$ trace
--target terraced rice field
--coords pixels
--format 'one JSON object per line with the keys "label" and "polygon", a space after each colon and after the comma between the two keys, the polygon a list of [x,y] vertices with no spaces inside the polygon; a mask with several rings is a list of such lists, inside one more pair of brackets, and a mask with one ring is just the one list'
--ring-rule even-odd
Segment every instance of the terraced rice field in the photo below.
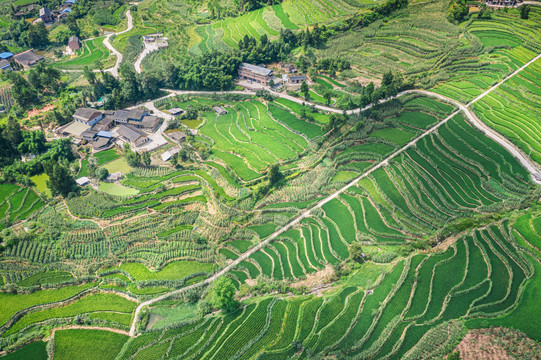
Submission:
{"label": "terraced rice field", "polygon": [[317,51],[318,58],[343,57],[351,61],[354,70],[348,72],[347,77],[359,76],[368,80],[379,79],[388,70],[403,72],[406,76],[414,79],[425,87],[429,87],[442,94],[466,103],[511,72],[530,60],[541,51],[540,25],[541,21],[541,9],[533,7],[529,20],[521,20],[517,10],[493,12],[492,19],[479,20],[475,18],[463,28],[449,23],[446,19],[447,2],[436,0],[410,3],[407,9],[401,10],[402,14],[385,22],[378,21],[354,32],[346,33],[329,40],[326,47]]}
{"label": "terraced rice field", "polygon": [[339,0],[332,1],[320,0],[309,1],[305,0],[287,0],[283,3],[255,10],[236,18],[230,18],[216,22],[210,25],[200,25],[190,31],[190,53],[199,54],[213,50],[223,50],[237,47],[239,41],[246,35],[257,38],[265,34],[272,38],[278,36],[281,29],[297,29],[304,28],[309,25],[334,22],[343,17],[359,10],[363,2]]}
{"label": "terraced rice field", "polygon": [[321,126],[300,120],[294,115],[287,111],[272,107],[268,109],[264,104],[256,101],[238,103],[235,107],[227,107],[228,114],[219,117],[214,113],[205,113],[206,122],[201,129],[201,135],[213,142],[213,155],[218,161],[228,165],[242,180],[248,181],[262,176],[270,164],[289,162],[294,160],[308,149],[313,138],[322,134]]}
{"label": "terraced rice field", "polygon": [[541,60],[538,60],[522,72],[509,80],[493,92],[484,97],[481,101],[475,103],[473,109],[476,115],[482,120],[516,144],[537,163],[541,164],[541,124],[539,120],[541,116]]}
{"label": "terraced rice field", "polygon": [[[326,354],[339,354],[364,358],[379,358],[383,357],[408,358],[421,352],[426,356],[437,356],[438,346],[459,337],[461,327],[447,321],[463,318],[490,318],[514,308],[523,285],[534,275],[533,267],[519,250],[508,226],[495,224],[486,229],[473,232],[461,238],[444,252],[416,255],[395,263],[392,269],[375,288],[364,290],[354,285],[342,287],[321,297],[303,296],[278,299],[267,298],[245,306],[236,312],[222,316],[206,317],[192,324],[176,329],[165,331],[152,347],[155,351],[159,349],[171,349],[166,358],[200,359],[223,358],[250,359],[284,359],[293,356],[299,348],[293,348],[292,343],[296,341],[302,344],[301,358],[312,352]],[[148,333],[130,341],[127,352],[121,356],[127,358],[156,339],[155,333]],[[269,261],[280,258],[281,247],[268,251]],[[438,340],[427,347],[427,341],[434,337]],[[457,274],[450,278],[449,273]]]}
{"label": "terraced rice field", "polygon": [[[0,218],[9,220],[9,222],[14,223],[26,219],[44,206],[44,203],[34,190],[28,187],[21,187],[17,185],[7,184],[2,184],[0,187]],[[6,226],[3,222],[0,228]]]}
{"label": "terraced rice field", "polygon": [[[489,211],[492,207],[501,205],[503,201],[510,202],[518,200],[533,190],[528,174],[510,154],[489,139],[481,136],[460,116],[456,116],[438,130],[437,134],[423,138],[416,147],[408,150],[392,161],[388,166],[379,169],[360,181],[357,186],[321,207],[324,215],[312,216],[301,221],[300,226],[281,235],[279,240],[273,242],[239,265],[239,271],[244,273],[237,278],[238,282],[261,275],[277,279],[299,279],[328,265],[339,263],[349,256],[348,246],[355,241],[381,245],[404,244],[410,240],[423,238],[427,234],[434,234],[448,223],[471,214]],[[235,258],[241,252],[226,243],[230,258]],[[291,205],[283,204],[283,211],[287,212]],[[374,147],[381,144],[363,144]]]}
{"label": "terraced rice field", "polygon": [[56,66],[63,69],[82,69],[87,65],[90,69],[95,65],[97,61],[105,62],[109,57],[110,53],[103,43],[104,37],[100,37],[92,40],[84,41],[82,44],[82,48],[79,52],[75,58],[61,62],[55,63],[55,67]]}
{"label": "terraced rice field", "polygon": [[[492,49],[489,57],[481,55],[479,59],[484,63],[480,67],[478,61],[470,63],[464,59],[455,61],[451,68],[453,72],[451,78],[437,85],[434,90],[442,94],[466,103],[480,94],[486,89],[501,79],[507,74],[519,68],[537,55],[541,50],[541,9],[534,7],[529,20],[525,21],[519,18],[518,11],[514,11],[510,13],[500,12],[495,12],[491,20],[479,20],[472,22],[468,27],[468,31],[481,43],[477,47],[484,50]],[[494,91],[488,97],[495,95]]]}

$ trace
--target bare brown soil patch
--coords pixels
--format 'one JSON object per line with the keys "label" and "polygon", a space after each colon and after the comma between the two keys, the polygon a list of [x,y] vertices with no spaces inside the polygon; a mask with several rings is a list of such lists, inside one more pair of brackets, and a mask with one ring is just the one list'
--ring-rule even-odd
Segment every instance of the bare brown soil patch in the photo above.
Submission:
{"label": "bare brown soil patch", "polygon": [[332,279],[334,274],[334,269],[330,266],[326,266],[325,268],[312,274],[308,275],[306,279],[296,282],[291,284],[291,287],[296,288],[304,287],[308,289],[312,289],[324,286],[329,283]]}
{"label": "bare brown soil patch", "polygon": [[49,104],[40,109],[37,109],[29,110],[27,114],[28,114],[28,118],[34,117],[51,110],[55,108],[56,105],[54,104]]}
{"label": "bare brown soil patch", "polygon": [[526,336],[525,334],[513,329],[501,328],[494,328],[470,330],[462,340],[455,350],[460,352],[460,358],[468,360],[497,360],[520,359],[541,359],[541,345]]}

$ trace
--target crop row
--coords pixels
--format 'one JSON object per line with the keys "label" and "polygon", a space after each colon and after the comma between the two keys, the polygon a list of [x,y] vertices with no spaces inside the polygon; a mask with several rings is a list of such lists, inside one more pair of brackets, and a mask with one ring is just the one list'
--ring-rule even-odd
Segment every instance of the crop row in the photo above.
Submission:
{"label": "crop row", "polygon": [[[508,311],[515,306],[525,282],[533,273],[524,256],[509,233],[510,229],[503,225],[494,225],[484,230],[475,231],[469,235],[461,238],[445,252],[428,255],[416,255],[396,264],[391,272],[372,290],[364,290],[355,286],[349,286],[322,297],[303,296],[272,301],[268,298],[257,303],[253,303],[212,323],[212,327],[197,333],[197,342],[207,346],[194,346],[188,351],[188,344],[193,344],[182,336],[175,337],[175,344],[180,344],[183,352],[175,352],[176,357],[189,358],[193,356],[201,359],[226,357],[246,359],[259,357],[263,359],[279,359],[288,358],[302,348],[304,353],[338,354],[366,358],[379,358],[385,356],[402,357],[419,343],[428,330],[448,321],[464,317],[495,316]],[[293,348],[293,343],[300,343],[300,347]],[[447,276],[450,272],[457,276]]]}

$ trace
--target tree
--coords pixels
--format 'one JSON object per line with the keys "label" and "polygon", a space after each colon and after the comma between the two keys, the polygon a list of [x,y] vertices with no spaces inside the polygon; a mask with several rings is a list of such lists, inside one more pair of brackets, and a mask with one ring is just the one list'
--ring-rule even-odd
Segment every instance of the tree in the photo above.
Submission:
{"label": "tree", "polygon": [[47,184],[53,195],[60,195],[63,197],[65,197],[76,188],[76,184],[74,179],[68,168],[65,167],[58,162],[48,161],[43,163],[44,168],[46,173],[49,177]]}
{"label": "tree", "polygon": [[300,92],[304,94],[305,98],[308,99],[309,97],[309,88],[308,84],[304,81],[303,81],[300,87]]}
{"label": "tree", "polygon": [[101,167],[102,168],[98,168],[95,172],[95,175],[97,179],[101,180],[105,180],[109,176],[109,172],[107,168]]}
{"label": "tree", "polygon": [[83,72],[84,76],[91,85],[94,85],[96,82],[96,76],[94,72],[87,67],[89,66],[85,66],[83,70]]}
{"label": "tree", "polygon": [[235,310],[238,306],[238,302],[234,298],[235,292],[236,294],[236,289],[231,279],[227,277],[222,277],[215,281],[213,286],[209,294],[209,303],[215,308],[224,310],[228,312]]}
{"label": "tree", "polygon": [[275,184],[282,179],[282,175],[279,170],[279,166],[278,164],[274,164],[270,166],[268,171],[267,174],[268,179],[271,186]]}
{"label": "tree", "polygon": [[179,163],[178,160],[178,154],[174,154],[171,158],[170,161],[173,166],[177,167]]}
{"label": "tree", "polygon": [[21,131],[20,126],[16,119],[12,116],[8,116],[7,123],[3,131],[3,136],[8,142],[12,149],[16,149],[23,140],[23,136]]}
{"label": "tree", "polygon": [[521,19],[527,19],[529,18],[529,14],[531,9],[530,5],[522,5],[519,7],[520,15]]}
{"label": "tree", "polygon": [[48,31],[42,21],[36,25],[30,26],[27,37],[27,41],[29,46],[35,48],[41,48],[46,47],[49,43],[49,35]]}
{"label": "tree", "polygon": [[448,21],[453,22],[459,22],[465,19],[469,12],[469,8],[465,5],[465,0],[458,0],[456,1],[451,3],[447,11],[447,15]]}
{"label": "tree", "polygon": [[88,177],[93,178],[97,177],[96,176],[96,169],[97,169],[95,164],[91,163],[90,163],[86,165],[87,169],[87,171]]}
{"label": "tree", "polygon": [[349,251],[350,255],[349,256],[352,261],[359,263],[363,263],[365,258],[365,256],[362,250],[362,248],[361,244],[357,242],[353,242],[349,247]]}
{"label": "tree", "polygon": [[332,93],[331,92],[328,88],[324,93],[323,96],[325,98],[327,106],[328,105],[330,105],[332,97]]}
{"label": "tree", "polygon": [[390,85],[393,81],[393,75],[390,69],[389,71],[385,72],[382,79],[382,86],[386,86]]}
{"label": "tree", "polygon": [[150,166],[151,162],[151,157],[149,152],[143,152],[142,155],[142,161],[145,166]]}
{"label": "tree", "polygon": [[18,145],[18,151],[22,154],[31,154],[38,155],[46,150],[46,140],[44,132],[39,130],[37,131],[28,131],[23,134],[23,142]]}
{"label": "tree", "polygon": [[9,72],[7,76],[13,85],[12,90],[12,94],[17,104],[18,104],[23,108],[34,103],[38,101],[38,96],[37,92],[28,82],[25,78],[21,76],[19,72]]}

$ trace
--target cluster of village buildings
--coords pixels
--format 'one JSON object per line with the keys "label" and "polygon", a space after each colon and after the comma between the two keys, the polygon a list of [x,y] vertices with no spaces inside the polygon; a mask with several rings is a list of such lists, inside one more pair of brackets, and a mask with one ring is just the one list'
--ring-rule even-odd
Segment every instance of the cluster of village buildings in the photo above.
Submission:
{"label": "cluster of village buildings", "polygon": [[46,7],[41,7],[36,3],[23,5],[18,7],[17,11],[14,15],[14,19],[18,20],[21,19],[25,19],[32,16],[38,11],[38,16],[33,20],[33,24],[41,22],[48,25],[61,20],[67,17],[72,11],[71,7],[75,4],[77,0],[64,0],[62,4],[57,8],[53,10]]}
{"label": "cluster of village buildings", "polygon": [[11,64],[12,61],[20,66],[25,69],[27,69],[35,65],[40,61],[44,60],[44,57],[35,53],[32,49],[16,54],[9,52],[4,52],[0,53],[0,70],[11,70],[12,67]]}
{"label": "cluster of village buildings", "polygon": [[130,143],[132,148],[136,149],[150,141],[150,135],[158,129],[162,121],[159,117],[150,114],[147,110],[135,108],[112,111],[102,111],[92,108],[78,108],[73,115],[73,121],[56,129],[55,132],[58,136],[68,136],[72,137],[72,142],[77,145],[90,145],[95,153],[110,148],[118,141]]}
{"label": "cluster of village buildings", "polygon": [[263,65],[256,65],[245,63],[241,63],[238,70],[239,79],[265,86],[269,86],[272,82],[276,86],[297,86],[307,80],[306,76],[297,74],[297,68],[293,65],[280,63],[279,65],[284,74],[280,77],[276,77],[274,74],[274,70],[267,68]]}

